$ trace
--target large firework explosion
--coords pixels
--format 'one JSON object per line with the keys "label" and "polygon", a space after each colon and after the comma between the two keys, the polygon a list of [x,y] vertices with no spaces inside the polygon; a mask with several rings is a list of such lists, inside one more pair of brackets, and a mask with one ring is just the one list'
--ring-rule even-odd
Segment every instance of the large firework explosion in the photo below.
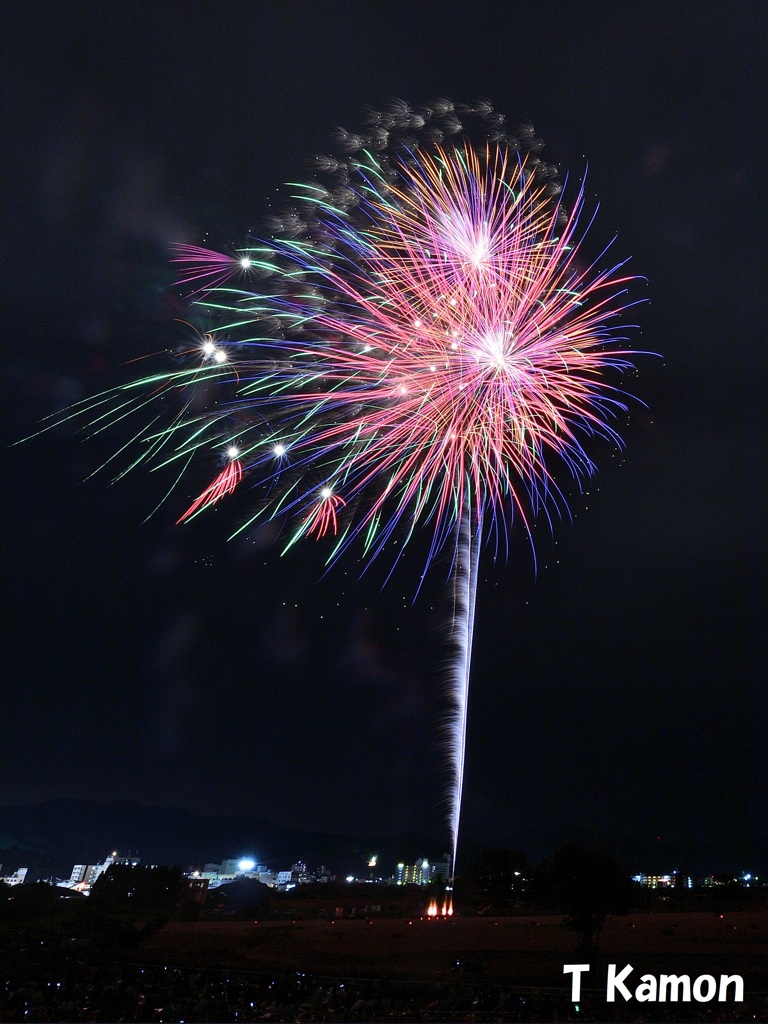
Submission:
{"label": "large firework explosion", "polygon": [[429,562],[444,548],[452,554],[453,611],[447,747],[450,777],[448,801],[454,868],[461,806],[470,661],[480,549],[485,538],[505,539],[515,517],[528,529],[538,512],[565,504],[553,474],[564,469],[579,484],[595,469],[582,441],[597,434],[620,446],[612,421],[625,410],[624,395],[606,379],[606,371],[630,368],[620,328],[627,281],[619,267],[601,268],[579,256],[583,185],[565,211],[555,170],[540,160],[541,144],[529,127],[506,133],[502,119],[487,103],[465,108],[439,101],[418,110],[399,102],[371,115],[362,135],[339,132],[338,156],[318,158],[312,182],[294,186],[287,208],[271,225],[271,238],[225,255],[185,244],[175,252],[181,279],[208,317],[205,334],[178,361],[72,409],[94,432],[134,414],[144,421],[125,449],[134,452],[128,466],[177,466],[177,484],[206,463],[210,481],[179,519],[185,522],[246,483],[254,487],[254,511],[236,532],[270,518],[284,523],[287,548],[307,534],[326,539],[330,562],[357,539],[368,559],[380,554],[395,530],[404,544],[417,531],[430,530]]}

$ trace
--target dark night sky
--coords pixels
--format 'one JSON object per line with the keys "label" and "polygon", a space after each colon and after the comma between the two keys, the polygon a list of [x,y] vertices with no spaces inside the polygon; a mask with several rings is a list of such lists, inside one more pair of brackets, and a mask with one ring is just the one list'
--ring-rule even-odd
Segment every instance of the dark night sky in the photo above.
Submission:
{"label": "dark night sky", "polygon": [[[3,441],[32,433],[39,418],[118,379],[121,363],[166,345],[184,308],[169,288],[168,247],[175,242],[238,244],[261,225],[278,186],[308,175],[308,157],[327,149],[334,126],[359,127],[363,109],[397,95],[417,104],[439,94],[466,101],[488,96],[512,121],[531,120],[548,145],[547,156],[579,175],[588,161],[588,196],[600,205],[594,245],[617,234],[616,250],[646,279],[635,345],[664,355],[642,361],[632,388],[650,407],[632,412],[621,462],[605,457],[591,494],[573,500],[574,522],[537,526],[538,576],[523,536],[514,537],[509,562],[485,561],[478,602],[464,813],[465,831],[485,841],[567,821],[613,833],[687,841],[765,838],[765,330],[766,4],[433,2],[68,2],[6,4],[2,62],[3,170]],[[417,551],[382,591],[383,566],[362,579],[354,554],[323,578],[321,555],[311,543],[280,559],[275,543],[226,543],[226,535],[248,503],[238,497],[185,529],[172,526],[180,510],[172,503],[144,522],[164,493],[163,481],[139,473],[111,487],[107,475],[82,482],[117,443],[108,435],[85,445],[64,428],[3,452],[4,682],[0,720],[0,803],[30,803],[61,795],[179,805],[199,812],[250,813],[281,823],[344,832],[439,831],[443,780],[438,741],[442,563],[413,605],[420,564]]]}

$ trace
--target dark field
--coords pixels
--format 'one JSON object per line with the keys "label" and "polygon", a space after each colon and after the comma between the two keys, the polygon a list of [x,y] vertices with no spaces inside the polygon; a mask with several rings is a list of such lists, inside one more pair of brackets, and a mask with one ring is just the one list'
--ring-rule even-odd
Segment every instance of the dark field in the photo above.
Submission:
{"label": "dark field", "polygon": [[[142,945],[142,956],[148,961],[195,967],[223,966],[246,970],[306,970],[314,973],[436,981],[474,977],[520,985],[563,985],[562,964],[576,962],[575,937],[557,916],[487,918],[455,918],[447,921],[422,919],[259,922],[169,923]],[[742,974],[747,993],[768,992],[768,911],[715,913],[639,913],[608,921],[601,936],[598,962],[591,975],[602,986],[606,963],[633,964],[636,979],[641,973]]]}
{"label": "dark field", "polygon": [[[21,935],[0,966],[0,1022],[87,1022],[130,1021],[151,1024],[257,1021],[348,1024],[371,1022],[438,1024],[507,1024],[538,1021],[645,1022],[768,1022],[768,910],[726,913],[645,913],[614,919],[604,927],[599,955],[576,1007],[562,965],[581,961],[574,952],[575,938],[558,916],[428,919],[234,921],[169,923],[137,944],[106,946],[92,940],[41,940],[42,933]],[[607,963],[633,966],[632,990],[643,974],[741,974],[745,983],[745,1002],[670,1003],[606,1002],[605,981]]]}

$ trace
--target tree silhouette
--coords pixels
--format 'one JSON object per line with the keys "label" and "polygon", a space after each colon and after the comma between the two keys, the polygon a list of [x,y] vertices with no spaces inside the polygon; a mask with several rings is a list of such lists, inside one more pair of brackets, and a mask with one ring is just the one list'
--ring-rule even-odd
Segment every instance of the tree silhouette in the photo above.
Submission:
{"label": "tree silhouette", "polygon": [[89,899],[91,906],[103,912],[128,912],[135,915],[167,916],[177,908],[188,892],[188,884],[179,867],[154,867],[113,864],[94,882]]}
{"label": "tree silhouette", "polygon": [[525,854],[520,851],[503,848],[497,848],[482,853],[469,864],[461,877],[461,895],[485,899],[495,908],[505,908],[517,902],[521,902],[526,895],[531,873]]}
{"label": "tree silhouette", "polygon": [[559,848],[539,869],[536,879],[536,887],[539,897],[552,904],[565,913],[567,926],[579,936],[577,952],[590,959],[596,952],[604,923],[609,916],[626,914],[637,900],[636,889],[624,867],[610,855],[601,850],[570,843]]}

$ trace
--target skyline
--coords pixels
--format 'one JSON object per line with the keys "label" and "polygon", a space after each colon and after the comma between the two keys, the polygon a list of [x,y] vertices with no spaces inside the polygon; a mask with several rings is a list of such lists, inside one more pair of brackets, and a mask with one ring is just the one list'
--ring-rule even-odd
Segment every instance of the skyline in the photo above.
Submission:
{"label": "skyline", "polygon": [[[633,390],[648,405],[630,416],[622,463],[599,460],[600,472],[583,500],[571,498],[575,523],[536,524],[538,576],[523,537],[512,537],[510,562],[482,565],[476,633],[463,831],[488,839],[564,821],[664,838],[764,836],[765,782],[761,768],[765,671],[764,494],[765,362],[755,207],[765,144],[753,125],[765,72],[759,60],[763,8],[737,4],[727,24],[714,5],[682,6],[651,25],[627,4],[597,5],[601,17],[512,7],[503,21],[508,37],[530,40],[510,57],[492,23],[458,5],[428,5],[435,49],[465,56],[449,69],[421,50],[414,12],[395,29],[342,4],[346,28],[301,3],[288,13],[266,5],[259,19],[237,3],[219,20],[195,5],[193,21],[176,20],[174,4],[156,9],[76,4],[18,11],[8,38],[18,57],[4,68],[11,147],[4,155],[11,184],[6,246],[13,259],[1,285],[8,313],[3,361],[5,445],[33,431],[41,417],[119,380],[123,363],[184,339],[186,310],[171,287],[170,244],[236,243],[268,213],[275,187],[296,179],[338,123],[354,128],[364,106],[398,94],[416,103],[442,93],[458,99],[489,95],[511,121],[530,119],[546,144],[545,154],[576,176],[588,165],[589,205],[600,204],[596,238],[605,244],[616,230],[632,271],[650,279],[637,347],[663,352],[665,360],[645,361]],[[107,487],[104,477],[82,482],[111,449],[59,432],[3,451],[7,653],[0,778],[8,805],[64,796],[176,804],[201,812],[250,813],[281,823],[347,833],[440,829],[444,777],[438,754],[443,563],[411,607],[424,551],[407,556],[388,590],[376,569],[362,578],[354,558],[324,575],[322,553],[310,544],[279,559],[280,542],[266,532],[228,545],[225,538],[245,508],[235,495],[202,521],[175,528],[172,508],[142,522],[164,496],[151,477]],[[254,53],[281,53],[295,74],[253,69]],[[377,36],[380,61],[366,61],[361,41]],[[38,66],[20,58],[41,48],[48,58]]]}
{"label": "skyline", "polygon": [[[325,834],[281,827],[256,817],[199,816],[178,808],[148,807],[121,800],[104,804],[67,799],[22,807],[0,807],[0,826],[4,838],[0,874],[8,875],[23,869],[29,881],[54,879],[61,881],[72,876],[72,865],[107,865],[110,856],[149,866],[174,866],[185,872],[207,870],[219,863],[230,873],[242,862],[260,866],[253,870],[280,871],[299,863],[333,872],[339,881],[395,878],[400,865],[449,864],[450,854],[445,837],[414,833],[358,836]],[[573,832],[565,828],[521,833],[507,847],[484,845],[462,836],[458,877],[473,877],[477,866],[489,858],[509,856],[532,872],[543,870],[557,853],[572,844],[581,849],[600,850],[623,868],[628,878],[672,884],[673,875],[700,885],[721,884],[728,879],[761,886],[768,884],[764,847],[756,845],[748,849],[736,839],[730,844],[657,842],[644,842],[638,837],[605,833]]]}

